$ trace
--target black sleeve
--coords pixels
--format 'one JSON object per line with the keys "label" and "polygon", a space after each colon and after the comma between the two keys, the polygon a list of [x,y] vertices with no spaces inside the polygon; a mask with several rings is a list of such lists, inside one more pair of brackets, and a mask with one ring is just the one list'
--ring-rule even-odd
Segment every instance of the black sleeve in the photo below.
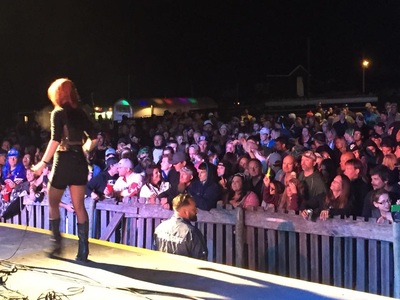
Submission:
{"label": "black sleeve", "polygon": [[56,142],[61,142],[62,137],[63,133],[63,128],[64,124],[62,116],[62,110],[58,109],[54,109],[51,113],[51,117],[50,115],[51,121],[51,140],[58,141]]}

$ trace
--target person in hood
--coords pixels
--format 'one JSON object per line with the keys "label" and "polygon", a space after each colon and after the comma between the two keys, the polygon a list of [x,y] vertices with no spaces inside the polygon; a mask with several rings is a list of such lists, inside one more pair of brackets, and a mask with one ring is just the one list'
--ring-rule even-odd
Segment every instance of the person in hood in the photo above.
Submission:
{"label": "person in hood", "polygon": [[198,174],[198,178],[194,180],[188,188],[188,192],[192,195],[195,201],[197,207],[202,210],[209,210],[216,207],[217,201],[221,199],[221,189],[219,185],[212,179],[216,177],[211,174],[211,169],[208,162],[204,162],[199,165],[197,170]]}
{"label": "person in hood", "polygon": [[364,160],[367,165],[368,170],[370,170],[376,166],[382,164],[384,156],[382,152],[378,147],[375,142],[370,139],[368,139],[364,144],[364,156],[360,159]]}

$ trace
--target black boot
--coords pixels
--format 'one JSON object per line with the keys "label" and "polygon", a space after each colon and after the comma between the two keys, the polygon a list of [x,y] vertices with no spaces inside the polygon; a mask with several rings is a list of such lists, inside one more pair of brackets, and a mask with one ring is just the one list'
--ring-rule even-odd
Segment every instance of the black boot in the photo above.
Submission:
{"label": "black boot", "polygon": [[52,233],[52,236],[50,240],[51,244],[50,248],[48,251],[48,257],[52,258],[56,256],[61,254],[62,250],[62,238],[59,229],[60,223],[60,219],[50,219],[50,229]]}
{"label": "black boot", "polygon": [[75,260],[85,262],[89,260],[87,258],[89,253],[88,236],[89,226],[88,222],[86,222],[82,224],[77,223],[78,229],[78,235],[79,241],[78,248],[78,252],[76,257]]}

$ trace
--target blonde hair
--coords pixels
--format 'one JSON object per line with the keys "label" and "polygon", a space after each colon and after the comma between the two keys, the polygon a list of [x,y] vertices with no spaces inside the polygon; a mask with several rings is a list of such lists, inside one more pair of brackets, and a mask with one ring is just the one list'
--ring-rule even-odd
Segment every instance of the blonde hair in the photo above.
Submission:
{"label": "blonde hair", "polygon": [[397,160],[396,156],[392,153],[388,153],[390,154],[386,154],[383,159],[382,164],[383,165],[387,166],[390,170],[394,170],[396,163],[397,165]]}
{"label": "blonde hair", "polygon": [[73,82],[67,78],[59,78],[52,83],[48,89],[48,97],[55,107],[56,106],[62,107],[69,106],[76,108],[79,101],[79,96],[77,91]]}

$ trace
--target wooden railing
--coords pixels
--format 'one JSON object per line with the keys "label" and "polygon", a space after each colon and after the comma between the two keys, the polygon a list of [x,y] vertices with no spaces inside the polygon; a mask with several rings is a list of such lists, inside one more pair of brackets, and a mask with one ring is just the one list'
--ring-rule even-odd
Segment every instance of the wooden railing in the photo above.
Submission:
{"label": "wooden railing", "polygon": [[[219,208],[208,211],[199,211],[197,226],[203,233],[206,239],[209,252],[208,261],[237,266],[274,274],[388,296],[398,296],[399,281],[394,278],[400,273],[394,266],[399,264],[394,251],[393,236],[393,224],[377,224],[373,218],[366,222],[362,219],[338,218],[314,222],[305,220],[293,212],[288,213],[265,211],[261,208],[257,210],[248,210],[224,208]],[[88,198],[86,204],[90,218],[91,237],[148,249],[153,248],[153,231],[158,224],[172,215],[172,211],[166,210],[157,205],[148,205],[139,203],[129,204],[116,204],[114,200],[103,201],[95,204]],[[48,211],[45,205],[36,204],[28,206],[17,216],[7,222],[48,229]],[[63,220],[62,231],[75,234],[75,214],[60,209]]]}

